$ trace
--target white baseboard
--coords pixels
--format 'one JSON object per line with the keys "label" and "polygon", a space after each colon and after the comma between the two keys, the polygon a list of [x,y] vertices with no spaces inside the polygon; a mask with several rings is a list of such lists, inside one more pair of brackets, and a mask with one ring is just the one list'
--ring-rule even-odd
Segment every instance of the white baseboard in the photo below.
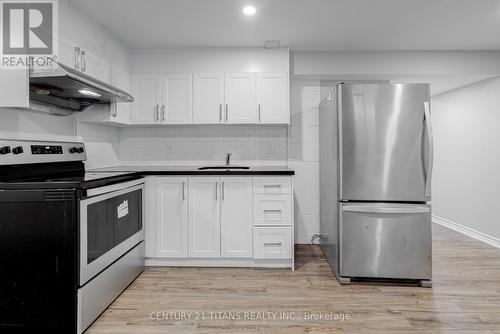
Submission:
{"label": "white baseboard", "polygon": [[434,223],[441,225],[455,231],[472,238],[480,241],[496,248],[500,248],[500,239],[494,237],[462,225],[447,219],[434,215],[433,215],[432,219]]}

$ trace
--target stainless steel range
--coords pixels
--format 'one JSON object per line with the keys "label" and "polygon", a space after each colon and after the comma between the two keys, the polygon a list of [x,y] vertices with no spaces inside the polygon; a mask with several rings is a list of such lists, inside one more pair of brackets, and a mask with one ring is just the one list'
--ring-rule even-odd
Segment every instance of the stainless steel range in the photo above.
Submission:
{"label": "stainless steel range", "polygon": [[48,331],[70,333],[82,333],[129,284],[144,270],[143,196],[144,192],[144,181],[138,174],[123,172],[115,173],[85,173],[83,161],[87,160],[83,143],[0,140],[0,264],[9,274],[0,276],[0,332]]}

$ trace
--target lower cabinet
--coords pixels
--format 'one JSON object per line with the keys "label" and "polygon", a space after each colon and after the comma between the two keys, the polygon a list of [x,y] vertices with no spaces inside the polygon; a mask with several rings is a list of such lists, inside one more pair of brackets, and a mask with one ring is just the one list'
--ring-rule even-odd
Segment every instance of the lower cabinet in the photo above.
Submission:
{"label": "lower cabinet", "polygon": [[156,232],[156,257],[171,257],[178,258],[187,256],[188,240],[188,220],[187,189],[188,177],[166,177],[164,178],[157,178],[156,187],[156,223],[157,227]]}
{"label": "lower cabinet", "polygon": [[189,181],[189,257],[220,257],[220,219],[221,215],[220,210],[220,179],[217,177],[201,177],[199,178],[191,177]]}
{"label": "lower cabinet", "polygon": [[[154,191],[145,189],[151,196],[146,198],[146,209],[152,209],[151,200],[154,193],[154,215],[147,215],[146,224],[146,244],[155,252],[147,252],[147,265],[233,266],[293,267],[293,218],[291,176],[269,177],[231,176],[158,176],[147,178],[146,187],[154,187]],[[277,190],[276,184],[288,185]],[[270,193],[261,189],[273,188]]]}
{"label": "lower cabinet", "polygon": [[251,258],[253,254],[252,249],[252,178],[246,177],[225,177],[221,179],[221,257]]}

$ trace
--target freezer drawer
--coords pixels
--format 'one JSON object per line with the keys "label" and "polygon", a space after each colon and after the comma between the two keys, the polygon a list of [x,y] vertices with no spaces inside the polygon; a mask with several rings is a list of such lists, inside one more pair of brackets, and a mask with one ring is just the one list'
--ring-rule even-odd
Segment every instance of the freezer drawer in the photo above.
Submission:
{"label": "freezer drawer", "polygon": [[340,275],[347,277],[418,279],[431,279],[432,270],[431,253],[431,210],[430,205],[424,205],[369,203],[351,204],[339,203],[340,227]]}

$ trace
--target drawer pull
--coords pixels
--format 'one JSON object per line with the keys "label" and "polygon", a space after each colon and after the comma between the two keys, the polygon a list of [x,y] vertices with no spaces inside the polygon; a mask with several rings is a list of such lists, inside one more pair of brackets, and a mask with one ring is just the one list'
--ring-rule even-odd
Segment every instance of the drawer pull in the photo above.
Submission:
{"label": "drawer pull", "polygon": [[280,184],[265,184],[264,187],[265,188],[277,189],[281,188],[282,185]]}
{"label": "drawer pull", "polygon": [[282,242],[264,242],[264,246],[281,246],[282,244]]}
{"label": "drawer pull", "polygon": [[282,218],[282,210],[280,209],[266,209],[263,211],[264,215],[264,219],[278,219]]}

